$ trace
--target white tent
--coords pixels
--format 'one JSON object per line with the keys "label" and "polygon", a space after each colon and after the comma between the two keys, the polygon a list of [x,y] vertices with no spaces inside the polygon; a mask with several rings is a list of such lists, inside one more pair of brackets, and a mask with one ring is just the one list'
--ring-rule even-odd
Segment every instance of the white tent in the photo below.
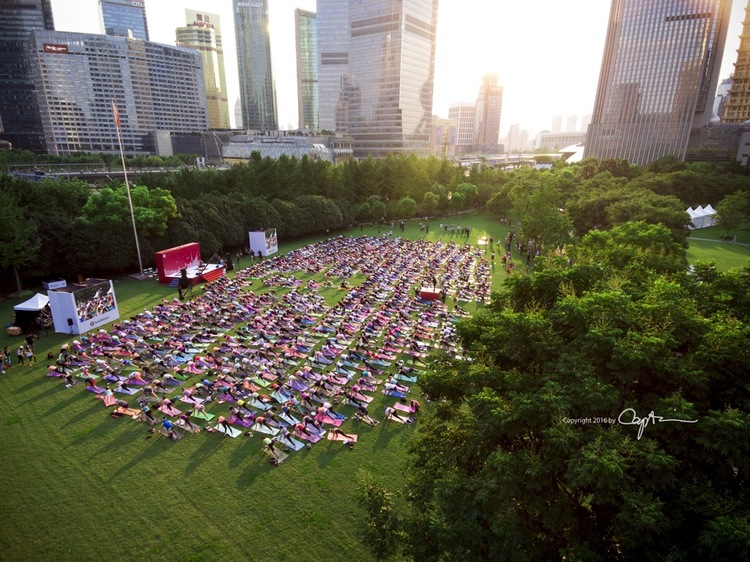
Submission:
{"label": "white tent", "polygon": [[14,310],[19,311],[38,311],[44,308],[49,302],[49,298],[46,296],[38,293],[32,297],[24,302],[14,306]]}
{"label": "white tent", "polygon": [[15,318],[14,325],[21,328],[24,333],[28,333],[35,330],[37,315],[49,304],[49,297],[38,293],[26,301],[14,306],[15,314]]}
{"label": "white tent", "polygon": [[689,208],[686,211],[690,216],[692,223],[692,228],[697,229],[713,226],[716,224],[716,212],[710,204],[706,207],[699,206],[695,209]]}

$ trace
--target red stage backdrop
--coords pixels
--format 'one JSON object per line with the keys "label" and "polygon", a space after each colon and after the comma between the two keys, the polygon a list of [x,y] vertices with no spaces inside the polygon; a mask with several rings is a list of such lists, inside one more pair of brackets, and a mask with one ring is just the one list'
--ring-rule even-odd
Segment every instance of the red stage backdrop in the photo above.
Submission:
{"label": "red stage backdrop", "polygon": [[197,266],[201,260],[200,247],[198,243],[191,243],[158,252],[154,255],[158,273],[159,282],[163,284],[169,284],[175,278],[179,278],[181,269]]}

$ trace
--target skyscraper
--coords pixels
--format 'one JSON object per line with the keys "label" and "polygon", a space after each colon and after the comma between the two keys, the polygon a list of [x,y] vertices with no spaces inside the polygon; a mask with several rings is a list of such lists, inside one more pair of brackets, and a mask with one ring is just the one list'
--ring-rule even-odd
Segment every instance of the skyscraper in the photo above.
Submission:
{"label": "skyscraper", "polygon": [[196,49],[200,53],[202,61],[209,125],[209,129],[226,129],[230,128],[228,102],[220,21],[219,15],[186,9],[186,26],[177,28],[176,33],[178,45]]}
{"label": "skyscraper", "polygon": [[497,150],[502,108],[502,98],[503,92],[502,87],[498,85],[498,76],[494,74],[484,75],[475,106],[474,150],[482,152],[491,152]]}
{"label": "skyscraper", "polygon": [[54,29],[54,24],[50,0],[3,0],[0,4],[0,120],[4,133],[3,137],[11,141],[16,147],[43,150],[42,127],[35,95],[35,87],[30,76],[28,62],[24,56],[25,41],[33,29],[48,30]]}
{"label": "skyscraper", "polygon": [[429,154],[434,79],[437,0],[404,0],[397,3],[390,0],[319,0],[317,4],[319,40],[320,127],[325,128],[334,123],[336,131],[349,134],[354,140],[354,155],[381,157],[390,153],[407,152],[421,154]]}
{"label": "skyscraper", "polygon": [[149,40],[148,28],[145,10],[145,0],[99,0],[100,12],[100,29],[103,34],[120,35],[126,35],[122,32],[127,29],[131,30],[133,38],[144,40]]}
{"label": "skyscraper", "polygon": [[729,0],[613,0],[594,110],[585,148],[585,157],[625,159],[635,164],[644,165],[667,155],[683,159],[686,153],[691,128],[708,125],[712,114],[713,97],[716,90],[731,6]]}
{"label": "skyscraper", "polygon": [[455,149],[457,153],[465,153],[470,152],[473,148],[475,138],[476,114],[476,105],[466,102],[461,103],[454,103],[449,106],[449,119],[456,123],[456,132]]}
{"label": "skyscraper", "polygon": [[116,36],[53,31],[35,30],[25,42],[31,75],[37,87],[37,94],[47,151],[56,154],[67,154],[75,152],[117,152],[118,145],[112,101],[117,105],[124,149],[129,153],[142,153],[152,151],[157,133],[204,131],[208,126],[200,55],[193,49],[166,45]]}
{"label": "skyscraper", "polygon": [[743,31],[740,37],[740,43],[735,64],[728,95],[723,109],[722,122],[727,123],[743,123],[750,118],[750,2],[746,8],[745,18],[743,22]]}
{"label": "skyscraper", "polygon": [[316,13],[299,9],[295,9],[295,21],[297,56],[297,82],[298,94],[299,128],[314,131],[318,131],[318,113],[317,28]]}
{"label": "skyscraper", "polygon": [[234,15],[243,121],[245,129],[270,130],[278,130],[275,89],[272,72],[268,20],[268,0],[233,0]]}

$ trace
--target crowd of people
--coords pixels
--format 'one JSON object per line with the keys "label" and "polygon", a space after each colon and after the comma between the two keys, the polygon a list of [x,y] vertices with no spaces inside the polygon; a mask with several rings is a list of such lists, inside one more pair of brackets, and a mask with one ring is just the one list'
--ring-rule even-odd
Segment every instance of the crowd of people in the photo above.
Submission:
{"label": "crowd of people", "polygon": [[[131,416],[173,440],[204,430],[233,437],[261,435],[263,449],[276,464],[283,461],[290,452],[310,447],[322,440],[339,441],[350,447],[358,440],[354,424],[346,431],[340,427],[345,422],[376,425],[385,420],[411,425],[420,409],[419,396],[412,389],[425,356],[438,347],[458,354],[454,323],[464,312],[458,301],[486,301],[490,290],[489,265],[482,252],[465,244],[405,240],[391,237],[345,237],[341,236],[263,261],[208,284],[189,301],[168,300],[112,327],[64,344],[48,375],[60,377],[67,386],[83,385],[118,416]],[[422,301],[417,288],[433,284],[457,303],[452,308],[440,300]],[[341,292],[336,304],[329,305],[320,291],[325,286]],[[386,404],[382,413],[371,411],[371,404],[378,394]],[[318,274],[318,281],[305,274]],[[252,290],[260,282],[264,288]]]}

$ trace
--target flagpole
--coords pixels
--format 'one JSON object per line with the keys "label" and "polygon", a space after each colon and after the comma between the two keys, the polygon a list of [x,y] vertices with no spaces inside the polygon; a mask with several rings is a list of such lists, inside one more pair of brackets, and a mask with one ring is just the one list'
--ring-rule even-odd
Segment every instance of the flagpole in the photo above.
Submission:
{"label": "flagpole", "polygon": [[122,165],[126,189],[129,205],[135,242],[138,258],[141,277],[143,275],[143,267],[134,214],[134,212],[129,183],[124,156],[123,148],[120,130],[120,124],[119,115],[114,100],[112,100],[112,104],[115,120],[118,141]]}

